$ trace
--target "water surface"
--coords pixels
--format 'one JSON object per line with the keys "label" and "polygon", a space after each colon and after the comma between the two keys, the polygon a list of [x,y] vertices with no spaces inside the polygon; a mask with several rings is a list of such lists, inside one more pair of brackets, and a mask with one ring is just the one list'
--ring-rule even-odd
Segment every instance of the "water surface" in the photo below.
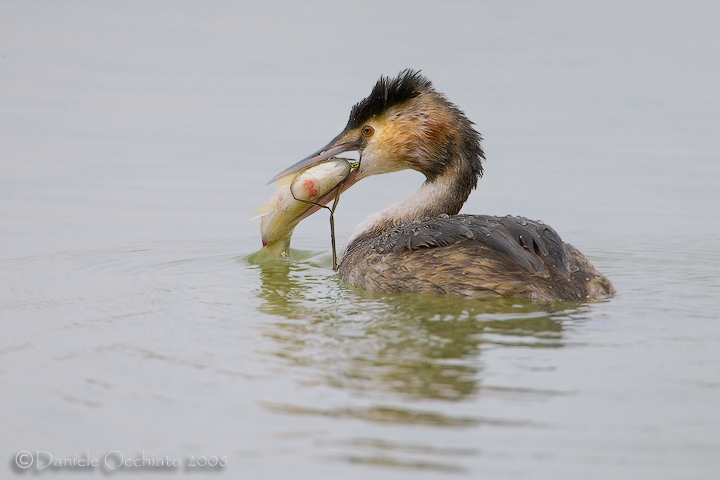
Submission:
{"label": "water surface", "polygon": [[[136,457],[183,459],[179,473],[262,479],[292,478],[713,478],[720,467],[720,347],[719,136],[717,7],[709,4],[601,3],[594,6],[432,2],[253,6],[237,4],[17,4],[0,6],[0,307],[1,449],[8,475],[23,475],[14,465],[17,452],[46,452],[57,458],[104,458],[110,452]],[[351,105],[367,94],[380,73],[393,75],[405,67],[419,68],[468,115],[485,138],[486,173],[463,212],[522,215],[549,223],[612,280],[619,295],[602,303],[540,305],[523,301],[370,294],[345,286],[331,269],[327,216],[320,212],[296,229],[292,262],[258,262],[259,226],[248,218],[272,193],[265,180],[323,145],[342,129]],[[423,180],[417,173],[401,173],[364,181],[343,195],[336,218],[340,242],[365,215],[409,195]],[[164,470],[125,468],[117,477],[156,478]],[[78,470],[50,468],[35,472],[50,478],[77,478]],[[224,467],[188,466],[188,458],[226,458]]]}

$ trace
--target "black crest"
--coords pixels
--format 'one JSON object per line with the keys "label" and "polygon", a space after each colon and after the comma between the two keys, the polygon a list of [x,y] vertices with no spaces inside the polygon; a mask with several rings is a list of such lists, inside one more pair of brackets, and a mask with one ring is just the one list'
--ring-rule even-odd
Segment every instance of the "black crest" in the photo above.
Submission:
{"label": "black crest", "polygon": [[416,97],[422,93],[434,91],[430,80],[421,75],[419,71],[407,69],[399,73],[396,78],[382,77],[378,80],[370,95],[358,103],[352,108],[346,129],[352,129],[360,127],[372,117],[380,115],[389,108]]}

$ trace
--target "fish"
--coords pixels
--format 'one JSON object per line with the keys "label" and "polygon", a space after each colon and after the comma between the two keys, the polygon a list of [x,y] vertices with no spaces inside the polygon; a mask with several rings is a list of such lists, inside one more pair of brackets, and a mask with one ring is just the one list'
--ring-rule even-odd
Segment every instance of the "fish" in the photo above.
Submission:
{"label": "fish", "polygon": [[274,258],[283,258],[288,256],[291,238],[294,229],[300,221],[318,210],[346,188],[346,184],[351,177],[353,167],[347,159],[339,158],[332,158],[327,161],[300,172],[291,174],[279,179],[267,205],[263,206],[254,213],[253,218],[262,217],[261,223],[262,251]]}

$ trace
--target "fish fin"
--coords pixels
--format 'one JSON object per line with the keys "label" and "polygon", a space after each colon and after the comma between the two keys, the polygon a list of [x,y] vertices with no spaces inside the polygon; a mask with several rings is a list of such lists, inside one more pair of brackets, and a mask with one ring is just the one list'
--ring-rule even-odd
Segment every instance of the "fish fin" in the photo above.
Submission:
{"label": "fish fin", "polygon": [[294,179],[295,179],[296,174],[291,174],[283,177],[279,179],[276,185],[276,189],[287,185],[291,185],[292,184]]}
{"label": "fish fin", "polygon": [[277,204],[276,203],[272,203],[264,206],[255,211],[252,216],[251,220],[257,219],[255,218],[261,217],[271,212],[277,208]]}

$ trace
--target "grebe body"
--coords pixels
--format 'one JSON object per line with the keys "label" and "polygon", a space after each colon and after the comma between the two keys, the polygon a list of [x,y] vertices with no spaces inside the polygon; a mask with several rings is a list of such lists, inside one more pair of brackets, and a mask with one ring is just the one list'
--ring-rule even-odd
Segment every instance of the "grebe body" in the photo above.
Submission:
{"label": "grebe body", "polygon": [[405,200],[370,216],[353,231],[344,248],[338,271],[345,282],[368,290],[386,292],[412,291],[426,293],[484,297],[506,297],[529,298],[541,301],[576,301],[595,300],[614,293],[613,287],[577,249],[563,242],[555,231],[544,223],[519,217],[499,217],[458,214],[483,172],[484,153],[481,147],[481,137],[465,114],[434,89],[430,81],[415,71],[405,70],[395,78],[381,77],[369,96],[353,106],[346,128],[325,147],[277,175],[272,181],[331,160],[337,155],[349,151],[359,151],[359,165],[339,188],[343,190],[365,177],[412,168],[424,174],[427,179],[417,192]]}

